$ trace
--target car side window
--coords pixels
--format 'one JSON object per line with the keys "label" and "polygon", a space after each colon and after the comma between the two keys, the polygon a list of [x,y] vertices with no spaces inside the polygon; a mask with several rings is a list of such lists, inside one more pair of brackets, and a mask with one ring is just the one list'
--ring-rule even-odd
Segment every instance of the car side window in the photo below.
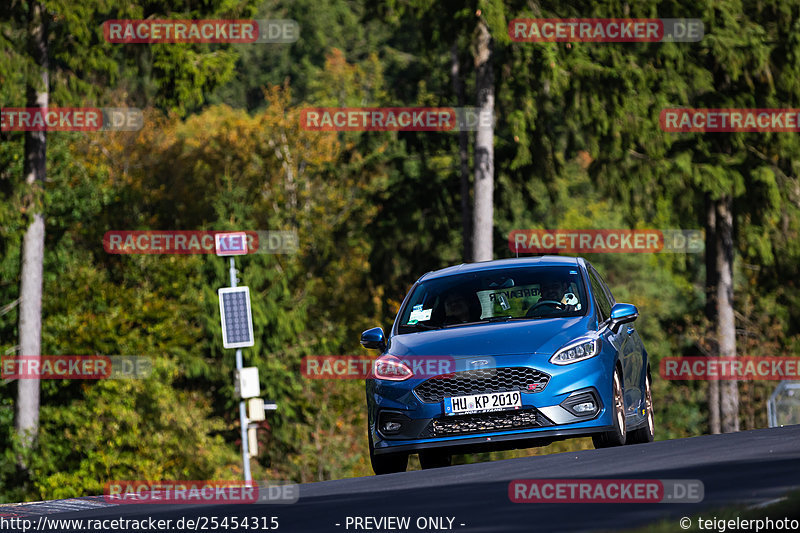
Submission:
{"label": "car side window", "polygon": [[611,307],[611,303],[598,273],[592,268],[588,268],[589,277],[592,288],[592,292],[597,302],[600,316],[600,322],[604,322],[610,317]]}
{"label": "car side window", "polygon": [[595,273],[601,286],[602,286],[612,307],[617,302],[613,295],[608,285],[605,281],[601,274],[595,270]]}

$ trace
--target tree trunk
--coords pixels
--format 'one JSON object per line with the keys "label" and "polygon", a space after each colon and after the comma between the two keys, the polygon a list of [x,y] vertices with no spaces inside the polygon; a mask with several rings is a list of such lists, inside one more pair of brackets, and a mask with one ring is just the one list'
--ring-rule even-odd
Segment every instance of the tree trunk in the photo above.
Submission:
{"label": "tree trunk", "polygon": [[475,53],[476,81],[478,111],[481,117],[481,125],[476,132],[475,155],[475,174],[473,228],[473,261],[484,261],[493,259],[493,136],[494,130],[493,126],[486,126],[483,117],[491,117],[490,124],[493,124],[494,90],[493,62],[492,58],[493,50],[492,38],[485,22],[480,20],[477,27]]}
{"label": "tree trunk", "polygon": [[[461,208],[461,217],[463,249],[463,261],[468,262],[472,261],[473,256],[472,249],[472,215],[470,207],[470,180],[468,154],[468,135],[466,129],[459,129],[458,135],[459,149],[459,165]],[[460,70],[460,63],[457,44],[453,43],[451,47],[451,73],[454,91],[459,108],[464,108],[466,104],[465,92]]]}
{"label": "tree trunk", "polygon": [[[717,272],[719,277],[717,287],[717,335],[719,343],[719,353],[721,357],[736,357],[736,340],[735,321],[733,305],[733,259],[734,255],[732,198],[727,195],[717,201],[716,210],[717,234]],[[721,432],[734,432],[739,430],[738,404],[738,385],[736,380],[727,380],[722,382],[720,386],[721,398]]]}
{"label": "tree trunk", "polygon": [[[706,192],[705,199],[706,216],[705,233],[705,261],[706,281],[705,292],[706,300],[705,313],[709,324],[717,324],[717,314],[716,310],[717,304],[716,292],[718,284],[718,279],[716,263],[717,253],[716,218],[716,204],[711,198],[710,194]],[[711,434],[721,434],[720,417],[720,404],[719,381],[715,380],[708,380],[708,394],[709,430]],[[713,339],[708,348],[710,357],[718,356],[718,343]],[[707,337],[716,338],[716,335],[707,335]]]}
{"label": "tree trunk", "polygon": [[[19,318],[19,353],[23,356],[41,356],[41,317],[45,223],[41,201],[46,169],[46,131],[36,131],[25,133],[25,148],[24,172],[26,184],[29,188],[27,212],[30,217],[30,223],[23,238],[21,262]],[[43,7],[36,1],[29,6],[29,42],[30,52],[40,70],[39,79],[35,81],[38,85],[28,85],[26,95],[27,107],[48,107],[48,55]],[[38,379],[19,379],[15,428],[26,448],[33,444],[39,425],[39,410],[40,384]],[[19,464],[24,470],[27,465]]]}

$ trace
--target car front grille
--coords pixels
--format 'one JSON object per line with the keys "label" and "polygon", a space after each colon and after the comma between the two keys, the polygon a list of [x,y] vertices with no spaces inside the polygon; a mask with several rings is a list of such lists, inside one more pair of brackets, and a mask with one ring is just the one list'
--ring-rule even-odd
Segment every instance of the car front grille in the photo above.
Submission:
{"label": "car front grille", "polygon": [[484,368],[436,376],[418,385],[414,390],[419,398],[426,403],[437,403],[448,397],[497,392],[520,391],[524,393],[530,393],[539,392],[544,389],[550,379],[549,375],[534,369],[526,367],[500,367],[498,368]]}
{"label": "car front grille", "polygon": [[420,438],[431,438],[509,430],[528,429],[550,424],[548,420],[538,415],[535,409],[505,411],[501,412],[451,416],[433,419],[421,433]]}

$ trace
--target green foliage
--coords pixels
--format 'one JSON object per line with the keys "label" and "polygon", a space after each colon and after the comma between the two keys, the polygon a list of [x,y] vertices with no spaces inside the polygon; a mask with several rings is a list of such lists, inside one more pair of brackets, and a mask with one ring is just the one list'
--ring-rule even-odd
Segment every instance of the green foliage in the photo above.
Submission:
{"label": "green foliage", "polygon": [[38,453],[31,465],[39,498],[62,498],[102,492],[105,482],[115,480],[204,479],[240,479],[241,464],[236,452],[225,441],[221,433],[228,427],[223,420],[212,415],[209,399],[200,391],[183,391],[173,385],[179,373],[175,362],[156,357],[153,374],[147,380],[123,380],[102,382],[87,387],[83,398],[73,402],[68,409],[47,406],[42,409],[43,421]]}

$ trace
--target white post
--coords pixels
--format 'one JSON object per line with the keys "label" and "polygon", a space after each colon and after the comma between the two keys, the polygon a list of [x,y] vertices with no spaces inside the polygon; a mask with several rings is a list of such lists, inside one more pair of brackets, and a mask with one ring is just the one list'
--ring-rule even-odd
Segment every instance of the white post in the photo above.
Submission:
{"label": "white post", "polygon": [[[246,415],[246,408],[244,400],[240,398],[239,409],[241,429],[242,450],[242,454],[244,477],[246,482],[252,480],[250,468],[247,430],[249,422]],[[237,287],[237,282],[236,271],[234,257],[230,256],[230,279],[231,287]],[[237,348],[236,353],[236,367],[237,371],[243,368],[242,348]]]}

